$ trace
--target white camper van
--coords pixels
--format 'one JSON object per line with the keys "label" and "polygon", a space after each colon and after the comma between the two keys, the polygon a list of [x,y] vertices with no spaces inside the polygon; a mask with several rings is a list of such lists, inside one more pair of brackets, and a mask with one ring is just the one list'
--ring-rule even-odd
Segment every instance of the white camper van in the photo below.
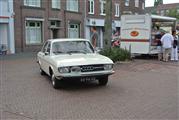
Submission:
{"label": "white camper van", "polygon": [[121,18],[121,48],[127,49],[131,51],[132,54],[154,54],[158,53],[158,52],[155,39],[156,34],[158,34],[161,29],[167,31],[171,31],[174,27],[175,29],[176,19],[176,18],[162,16],[154,15],[122,15]]}

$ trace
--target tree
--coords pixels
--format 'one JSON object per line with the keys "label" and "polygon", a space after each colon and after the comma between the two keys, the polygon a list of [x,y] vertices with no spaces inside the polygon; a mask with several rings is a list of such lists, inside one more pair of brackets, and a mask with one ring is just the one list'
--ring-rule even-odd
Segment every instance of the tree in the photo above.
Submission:
{"label": "tree", "polygon": [[104,40],[104,48],[110,48],[111,47],[111,43],[112,31],[112,0],[106,0],[106,4],[105,8],[106,14],[105,21],[105,25]]}
{"label": "tree", "polygon": [[157,14],[157,8],[158,6],[163,4],[163,0],[155,0],[154,3],[154,7],[151,12],[153,14]]}
{"label": "tree", "polygon": [[163,0],[155,0],[154,3],[154,7],[159,7],[157,6],[163,4]]}
{"label": "tree", "polygon": [[169,11],[166,15],[170,17],[174,17],[178,19],[179,21],[179,12],[178,14],[177,9],[178,8],[174,9],[169,10]]}

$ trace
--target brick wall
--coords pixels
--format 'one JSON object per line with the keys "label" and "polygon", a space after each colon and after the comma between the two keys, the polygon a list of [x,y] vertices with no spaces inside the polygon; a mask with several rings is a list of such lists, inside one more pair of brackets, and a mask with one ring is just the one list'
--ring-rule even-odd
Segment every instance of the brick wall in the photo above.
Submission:
{"label": "brick wall", "polygon": [[43,34],[42,36],[44,41],[50,38],[51,36],[51,32],[49,28],[49,18],[59,18],[57,19],[61,20],[61,25],[59,30],[58,31],[58,36],[59,38],[63,38],[67,37],[68,27],[68,22],[71,21],[79,21],[80,25],[81,25],[80,30],[80,37],[84,38],[84,18],[83,14],[84,8],[84,0],[79,0],[79,12],[72,12],[66,11],[66,1],[62,0],[61,1],[61,8],[59,9],[52,9],[51,0],[41,0],[41,6],[40,8],[34,7],[24,6],[23,0],[16,0],[14,1],[15,21],[15,44],[16,52],[31,51],[39,51],[42,45],[43,44],[35,45],[26,45],[25,36],[25,22],[26,18],[40,18],[44,19],[42,27]]}

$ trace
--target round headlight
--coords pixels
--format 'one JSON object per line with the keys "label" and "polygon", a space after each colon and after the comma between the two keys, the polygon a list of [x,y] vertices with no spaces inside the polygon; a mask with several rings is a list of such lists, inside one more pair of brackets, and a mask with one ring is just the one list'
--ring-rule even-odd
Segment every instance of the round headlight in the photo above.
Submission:
{"label": "round headlight", "polygon": [[58,70],[60,73],[69,73],[70,71],[69,67],[59,67]]}
{"label": "round headlight", "polygon": [[104,66],[104,70],[110,70],[114,67],[113,66],[112,64],[107,64],[105,65]]}

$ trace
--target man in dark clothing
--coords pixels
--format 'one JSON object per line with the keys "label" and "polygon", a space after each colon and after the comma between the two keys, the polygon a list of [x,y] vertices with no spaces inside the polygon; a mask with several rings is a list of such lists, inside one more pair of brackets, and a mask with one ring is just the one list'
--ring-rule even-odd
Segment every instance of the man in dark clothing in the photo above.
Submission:
{"label": "man in dark clothing", "polygon": [[157,42],[158,55],[158,59],[159,61],[162,60],[162,53],[163,53],[161,40],[162,36],[166,33],[162,31],[160,33],[155,36],[156,44]]}
{"label": "man in dark clothing", "polygon": [[174,39],[172,47],[171,56],[171,60],[174,61],[178,61],[178,40],[175,29],[173,32],[172,30],[172,34]]}

